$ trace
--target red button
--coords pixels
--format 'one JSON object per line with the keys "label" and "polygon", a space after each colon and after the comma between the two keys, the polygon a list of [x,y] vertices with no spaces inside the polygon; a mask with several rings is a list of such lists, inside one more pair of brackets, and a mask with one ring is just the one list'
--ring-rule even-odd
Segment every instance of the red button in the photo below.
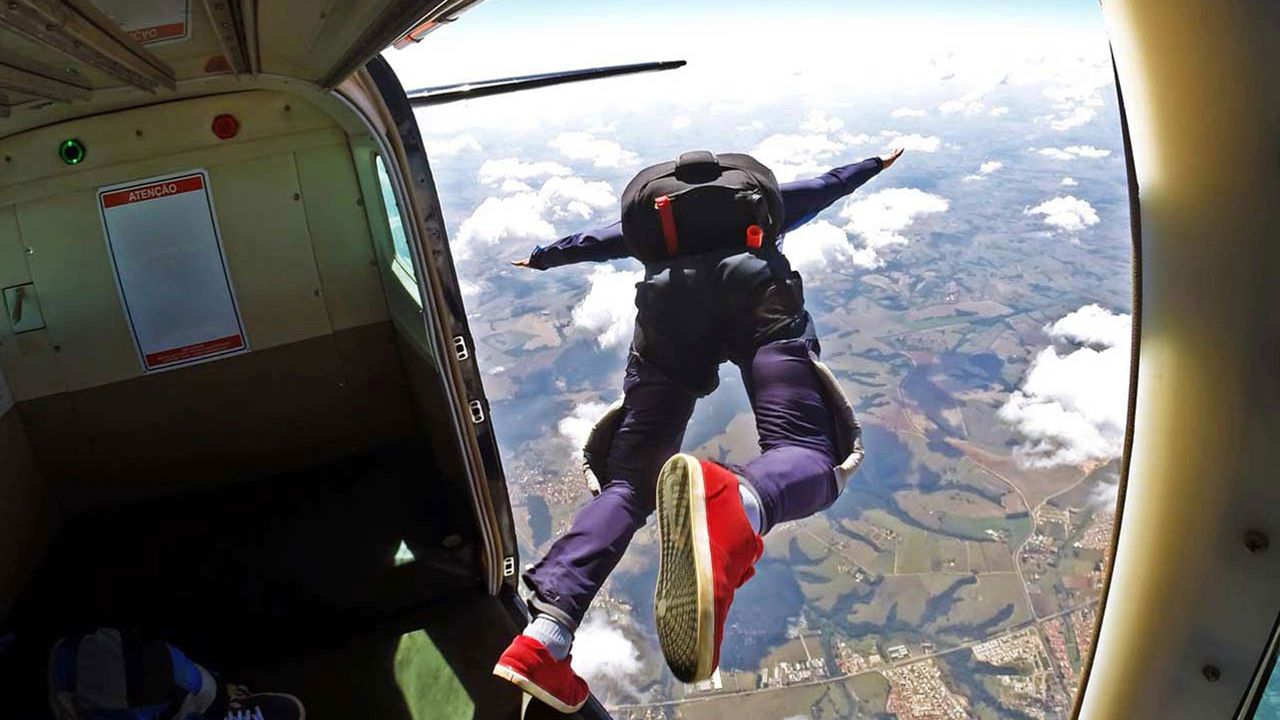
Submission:
{"label": "red button", "polygon": [[239,129],[239,123],[236,117],[230,114],[220,114],[213,119],[212,126],[212,131],[218,138],[223,140],[230,139],[236,136]]}

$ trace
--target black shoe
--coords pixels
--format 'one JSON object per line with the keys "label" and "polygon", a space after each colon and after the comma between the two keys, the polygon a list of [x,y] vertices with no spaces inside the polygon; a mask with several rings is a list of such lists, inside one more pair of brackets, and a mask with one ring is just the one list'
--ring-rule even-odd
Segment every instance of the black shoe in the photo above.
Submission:
{"label": "black shoe", "polygon": [[298,698],[292,695],[281,693],[250,693],[246,687],[228,685],[225,715],[218,720],[305,720],[306,714],[304,706]]}

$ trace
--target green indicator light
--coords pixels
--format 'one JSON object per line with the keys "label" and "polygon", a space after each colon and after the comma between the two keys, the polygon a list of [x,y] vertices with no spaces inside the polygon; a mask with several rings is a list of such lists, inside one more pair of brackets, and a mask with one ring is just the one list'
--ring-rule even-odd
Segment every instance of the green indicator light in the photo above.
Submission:
{"label": "green indicator light", "polygon": [[63,162],[69,165],[75,165],[81,163],[85,158],[87,151],[84,145],[77,139],[72,138],[63,141],[59,146],[58,151],[59,155]]}

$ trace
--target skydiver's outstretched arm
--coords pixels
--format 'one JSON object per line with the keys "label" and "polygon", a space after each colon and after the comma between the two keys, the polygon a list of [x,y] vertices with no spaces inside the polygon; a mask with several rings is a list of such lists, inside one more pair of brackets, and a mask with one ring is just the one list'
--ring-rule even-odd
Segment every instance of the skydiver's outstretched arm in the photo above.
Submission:
{"label": "skydiver's outstretched arm", "polygon": [[785,210],[783,233],[788,232],[810,221],[837,200],[852,193],[884,169],[890,167],[902,153],[902,149],[897,149],[884,156],[871,157],[856,163],[835,168],[818,177],[781,184]]}
{"label": "skydiver's outstretched arm", "polygon": [[546,247],[537,246],[527,260],[514,261],[514,265],[540,270],[581,262],[598,262],[629,257],[621,228],[621,220],[610,225],[593,231],[567,236]]}
{"label": "skydiver's outstretched arm", "polygon": [[[836,168],[818,177],[784,184],[781,187],[785,210],[783,232],[788,232],[811,220],[837,200],[855,191],[882,170],[892,165],[903,152],[899,149],[884,156],[869,158],[860,162]],[[629,257],[622,231],[620,220],[612,224],[596,230],[567,236],[546,247],[536,247],[528,259],[513,261],[516,266],[542,270],[582,262],[599,262]]]}

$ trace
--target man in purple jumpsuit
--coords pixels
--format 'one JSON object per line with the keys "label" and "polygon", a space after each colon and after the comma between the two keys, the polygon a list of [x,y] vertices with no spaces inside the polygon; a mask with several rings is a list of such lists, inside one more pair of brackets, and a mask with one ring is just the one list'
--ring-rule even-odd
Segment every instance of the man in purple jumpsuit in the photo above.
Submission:
{"label": "man in purple jumpsuit", "polygon": [[[717,388],[719,364],[727,359],[739,367],[756,420],[761,455],[731,472],[738,477],[743,511],[757,538],[779,523],[805,517],[832,505],[862,454],[853,414],[829,371],[817,361],[820,348],[810,315],[805,311],[800,277],[776,248],[756,252],[735,248],[705,254],[680,256],[645,264],[645,279],[637,285],[637,321],[625,373],[623,400],[606,415],[588,442],[585,455],[600,492],[578,513],[572,526],[524,576],[536,617],[524,633],[549,650],[550,661],[562,662],[588,606],[658,502],[659,472],[679,451],[695,402]],[[782,233],[798,228],[890,166],[902,153],[898,151],[835,168],[819,177],[781,184],[785,216]],[[598,230],[570,235],[513,264],[539,270],[582,262],[597,262],[630,257],[619,222]],[[668,660],[682,679],[709,673],[708,658],[681,671],[668,651]],[[716,612],[715,661],[728,600]],[[547,689],[515,681],[540,698]],[[748,567],[746,577],[730,579],[735,588],[751,575]]]}

